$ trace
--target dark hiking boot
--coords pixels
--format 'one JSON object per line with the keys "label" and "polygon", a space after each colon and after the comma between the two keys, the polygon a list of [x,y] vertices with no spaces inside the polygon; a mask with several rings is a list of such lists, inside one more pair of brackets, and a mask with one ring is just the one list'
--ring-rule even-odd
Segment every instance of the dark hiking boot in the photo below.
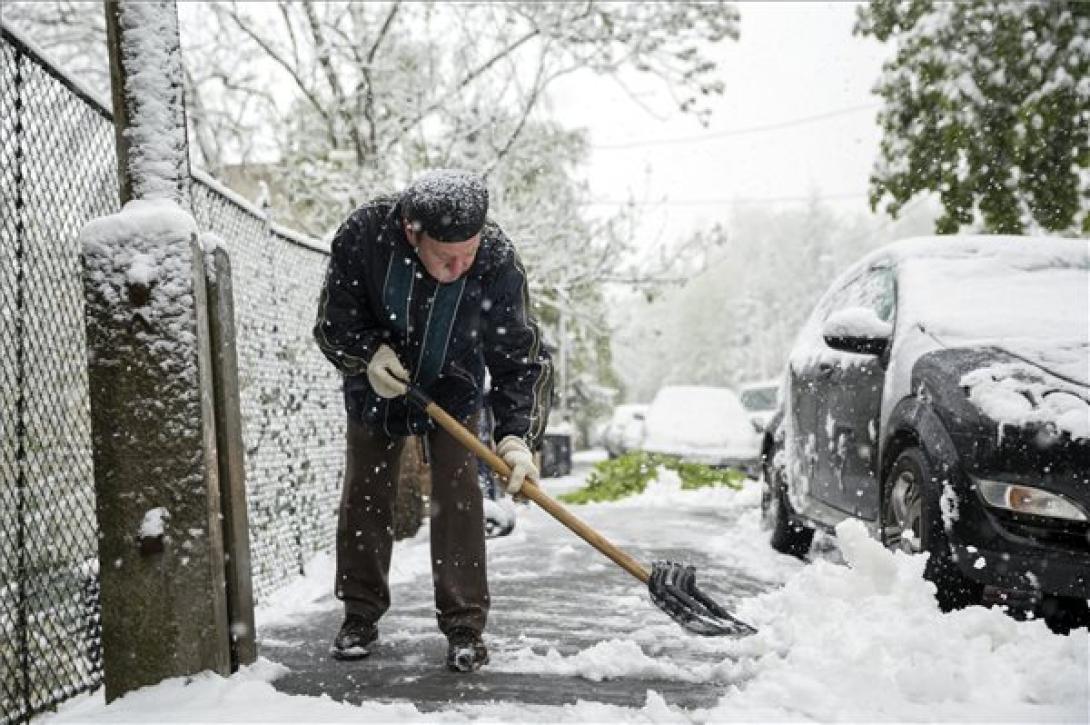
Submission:
{"label": "dark hiking boot", "polygon": [[460,672],[473,672],[489,662],[489,655],[479,633],[467,628],[454,628],[448,635],[448,643],[447,666],[451,671]]}
{"label": "dark hiking boot", "polygon": [[368,646],[377,640],[378,636],[377,628],[361,615],[347,615],[341,628],[334,640],[331,650],[332,657],[341,660],[353,660],[367,657],[370,653]]}

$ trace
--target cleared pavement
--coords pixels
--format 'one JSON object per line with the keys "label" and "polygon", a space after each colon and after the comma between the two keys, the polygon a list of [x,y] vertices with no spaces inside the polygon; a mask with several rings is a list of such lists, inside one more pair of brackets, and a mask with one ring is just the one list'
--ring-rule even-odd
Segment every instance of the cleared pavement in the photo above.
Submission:
{"label": "cleared pavement", "polygon": [[[380,623],[380,638],[369,659],[344,663],[330,658],[329,646],[343,616],[336,601],[299,624],[264,628],[260,633],[260,654],[289,667],[291,672],[273,683],[278,689],[291,694],[326,695],[340,701],[410,701],[423,710],[445,709],[453,703],[504,701],[556,705],[583,700],[642,707],[649,689],[658,692],[670,704],[686,708],[712,706],[730,682],[689,676],[720,664],[724,656],[686,634],[648,601],[645,588],[538,509],[519,505],[519,522],[513,535],[489,541],[489,575],[493,604],[486,636],[493,664],[473,675],[457,675],[444,669],[445,640],[436,627],[431,577],[425,573],[392,588],[392,608]],[[716,562],[702,552],[699,543],[729,527],[738,512],[688,508],[591,506],[575,508],[577,514],[639,560],[670,559],[696,564],[700,584],[728,607],[772,585]],[[577,486],[586,469],[577,469],[573,476],[543,482],[550,494]]]}

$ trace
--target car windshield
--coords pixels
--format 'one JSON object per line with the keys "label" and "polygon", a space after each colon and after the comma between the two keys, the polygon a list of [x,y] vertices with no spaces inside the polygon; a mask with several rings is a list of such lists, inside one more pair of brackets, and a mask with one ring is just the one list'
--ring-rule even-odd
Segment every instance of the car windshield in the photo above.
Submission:
{"label": "car windshield", "polygon": [[993,344],[1047,365],[1082,371],[1077,377],[1085,379],[1090,318],[1090,294],[1088,282],[1090,259],[1086,244],[1074,240],[1039,251],[1031,245],[1001,254],[955,255],[912,258],[902,261],[899,279],[902,310],[908,322],[918,325],[944,345]]}
{"label": "car windshield", "polygon": [[754,388],[748,388],[741,391],[740,398],[743,406],[750,411],[760,411],[773,410],[776,406],[777,388],[774,384],[769,386]]}

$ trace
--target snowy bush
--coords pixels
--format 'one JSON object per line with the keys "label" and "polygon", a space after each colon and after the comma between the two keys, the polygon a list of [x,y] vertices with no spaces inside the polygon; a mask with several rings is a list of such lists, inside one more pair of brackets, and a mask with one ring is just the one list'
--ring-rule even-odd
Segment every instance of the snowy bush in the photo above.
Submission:
{"label": "snowy bush", "polygon": [[681,488],[686,490],[712,486],[725,486],[738,489],[745,477],[741,472],[731,469],[714,468],[700,464],[684,462],[675,457],[640,451],[628,453],[615,459],[600,461],[588,476],[585,488],[559,496],[562,501],[577,504],[615,500],[643,493],[649,482],[657,477],[661,468],[676,472],[681,480]]}

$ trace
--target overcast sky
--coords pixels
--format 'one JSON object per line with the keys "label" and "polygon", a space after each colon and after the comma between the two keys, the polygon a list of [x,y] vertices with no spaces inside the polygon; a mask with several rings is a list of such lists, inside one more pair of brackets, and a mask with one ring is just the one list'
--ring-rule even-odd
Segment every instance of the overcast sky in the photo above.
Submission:
{"label": "overcast sky", "polygon": [[[642,235],[679,237],[694,229],[728,219],[732,203],[819,195],[845,211],[868,213],[866,198],[867,180],[880,136],[875,120],[879,100],[870,93],[890,48],[852,35],[856,3],[740,3],[741,38],[715,51],[726,87],[724,95],[716,101],[709,128],[703,128],[694,117],[669,110],[673,105],[659,83],[636,76],[640,100],[655,108],[660,117],[649,114],[614,81],[587,72],[559,80],[551,93],[549,113],[566,125],[588,128],[592,152],[584,171],[596,200],[614,201],[632,198],[645,202],[668,202],[643,206]],[[754,130],[828,114],[828,118],[760,131]],[[796,202],[759,202],[769,207]]]}

